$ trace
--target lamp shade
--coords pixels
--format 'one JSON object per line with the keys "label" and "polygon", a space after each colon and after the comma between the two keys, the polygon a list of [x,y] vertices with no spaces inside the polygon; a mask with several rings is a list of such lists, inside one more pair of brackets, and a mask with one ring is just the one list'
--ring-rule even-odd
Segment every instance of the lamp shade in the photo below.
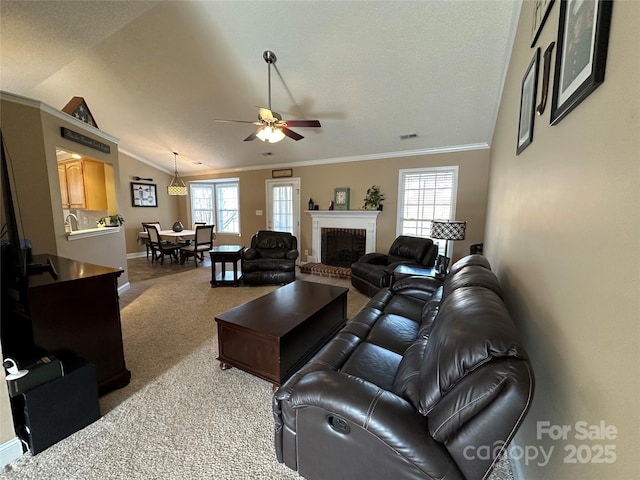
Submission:
{"label": "lamp shade", "polygon": [[465,240],[466,222],[464,221],[434,220],[431,223],[431,238],[447,240]]}
{"label": "lamp shade", "polygon": [[167,191],[168,195],[186,195],[188,194],[187,187],[183,185],[171,185],[167,187]]}
{"label": "lamp shade", "polygon": [[182,179],[180,179],[177,168],[177,152],[173,152],[174,156],[174,163],[175,171],[174,176],[170,184],[167,188],[168,195],[175,196],[184,196],[188,195],[187,187]]}

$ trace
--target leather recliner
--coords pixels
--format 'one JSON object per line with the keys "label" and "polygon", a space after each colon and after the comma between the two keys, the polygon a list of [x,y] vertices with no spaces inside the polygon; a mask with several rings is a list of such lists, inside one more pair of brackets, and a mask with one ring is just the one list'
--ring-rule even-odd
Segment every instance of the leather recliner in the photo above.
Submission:
{"label": "leather recliner", "polygon": [[295,281],[295,263],[299,253],[297,249],[297,238],[288,232],[261,230],[252,237],[251,246],[243,252],[242,264],[243,280],[245,284],[253,285],[262,284],[285,284]]}
{"label": "leather recliner", "polygon": [[438,248],[431,239],[407,236],[400,236],[395,239],[390,248],[388,254],[374,253],[367,253],[351,265],[351,282],[353,286],[363,293],[371,297],[379,291],[392,285],[394,277],[394,269],[402,264],[417,267],[430,267],[434,265],[437,256]]}

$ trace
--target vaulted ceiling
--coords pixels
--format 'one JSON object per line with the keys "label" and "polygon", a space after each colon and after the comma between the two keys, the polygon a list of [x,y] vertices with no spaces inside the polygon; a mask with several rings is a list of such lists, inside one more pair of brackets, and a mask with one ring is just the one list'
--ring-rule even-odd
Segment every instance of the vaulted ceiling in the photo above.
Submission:
{"label": "vaulted ceiling", "polygon": [[[470,148],[490,144],[520,8],[518,0],[380,1],[196,1],[127,2],[85,1],[1,1],[0,6],[0,90],[34,98],[61,110],[73,96],[83,97],[101,129],[120,139],[120,150],[167,171],[173,171],[173,151],[179,152],[178,167],[182,175],[241,169],[388,157]],[[251,124],[217,123],[214,119],[258,120],[256,106],[268,106],[267,65],[261,55],[270,49],[279,57],[272,72],[272,109],[287,119],[319,119],[322,128],[291,128],[306,138],[296,142],[288,138],[275,144],[242,141],[256,128]],[[418,135],[402,141],[401,135]]]}

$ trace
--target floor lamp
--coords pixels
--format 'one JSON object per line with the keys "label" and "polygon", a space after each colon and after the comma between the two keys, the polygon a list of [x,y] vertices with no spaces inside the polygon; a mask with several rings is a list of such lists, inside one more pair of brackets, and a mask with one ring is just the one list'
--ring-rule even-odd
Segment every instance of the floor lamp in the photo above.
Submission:
{"label": "floor lamp", "polygon": [[447,252],[448,248],[448,241],[465,240],[466,222],[464,221],[434,220],[431,223],[431,238],[445,240],[445,255],[442,263],[437,266],[438,273],[443,274],[447,272],[448,262]]}

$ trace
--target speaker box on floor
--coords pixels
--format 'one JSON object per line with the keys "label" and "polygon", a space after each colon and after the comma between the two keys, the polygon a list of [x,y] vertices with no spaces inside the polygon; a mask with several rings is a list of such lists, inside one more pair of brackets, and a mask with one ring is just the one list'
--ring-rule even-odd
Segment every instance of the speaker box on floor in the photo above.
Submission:
{"label": "speaker box on floor", "polygon": [[51,381],[22,394],[24,420],[22,428],[22,437],[28,444],[32,454],[34,455],[92,423],[100,418],[95,364],[85,364],[80,367],[55,380]]}

